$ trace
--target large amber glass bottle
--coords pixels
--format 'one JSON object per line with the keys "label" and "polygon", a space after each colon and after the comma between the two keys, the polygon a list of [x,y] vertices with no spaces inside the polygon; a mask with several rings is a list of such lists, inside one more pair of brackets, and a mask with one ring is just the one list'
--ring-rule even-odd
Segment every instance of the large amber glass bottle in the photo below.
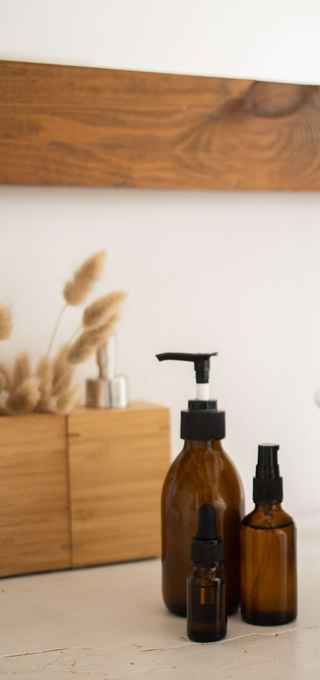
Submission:
{"label": "large amber glass bottle", "polygon": [[280,476],[277,458],[278,445],[261,445],[259,449],[257,470],[254,482],[254,493],[255,509],[243,519],[241,530],[241,613],[246,622],[258,625],[278,625],[287,623],[295,619],[297,614],[296,536],[296,530],[292,518],[281,508],[282,494],[282,480]]}
{"label": "large amber glass bottle", "polygon": [[190,547],[192,538],[196,534],[198,510],[204,504],[212,504],[216,510],[218,533],[224,540],[227,614],[237,611],[240,599],[240,525],[243,514],[243,493],[241,481],[233,464],[222,448],[220,440],[206,441],[186,440],[183,449],[170,468],[165,481],[162,494],[162,581],[164,601],[170,611],[181,616],[186,615],[186,581],[191,571]]}
{"label": "large amber glass bottle", "polygon": [[192,539],[196,532],[199,507],[206,504],[213,505],[216,512],[218,533],[224,541],[226,588],[226,605],[228,614],[235,612],[239,606],[240,596],[240,525],[243,514],[243,491],[241,481],[233,464],[222,448],[221,441],[225,436],[225,413],[217,410],[217,402],[209,400],[209,380],[210,354],[195,354],[167,353],[156,356],[160,361],[170,359],[194,362],[197,387],[197,398],[188,402],[188,411],[181,411],[181,437],[184,441],[184,447],[170,468],[164,483],[162,494],[162,585],[164,602],[170,611],[181,616],[186,616],[186,584],[192,568],[190,550]]}

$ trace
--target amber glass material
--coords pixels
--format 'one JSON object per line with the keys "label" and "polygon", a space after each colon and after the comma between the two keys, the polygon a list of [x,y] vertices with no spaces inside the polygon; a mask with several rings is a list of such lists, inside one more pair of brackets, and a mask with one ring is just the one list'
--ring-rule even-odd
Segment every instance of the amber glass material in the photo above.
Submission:
{"label": "amber glass material", "polygon": [[251,513],[244,518],[241,528],[241,613],[246,622],[258,625],[278,625],[287,623],[295,619],[297,614],[297,585],[296,562],[296,530],[292,518],[284,511],[279,503],[258,505]]}
{"label": "amber glass material", "polygon": [[162,494],[162,581],[164,601],[170,611],[181,616],[186,616],[186,582],[191,570],[191,547],[192,539],[197,530],[197,519],[199,507],[204,504],[212,504],[216,509],[218,534],[224,539],[227,614],[237,611],[240,598],[240,524],[243,513],[243,491],[240,479],[232,462],[223,450],[220,442],[186,441],[183,449],[170,468],[165,481]]}
{"label": "amber glass material", "polygon": [[222,565],[218,565],[210,567],[194,566],[191,574],[187,580],[187,632],[190,639],[197,642],[206,642],[215,641],[224,638],[226,634],[227,625],[224,572]]}

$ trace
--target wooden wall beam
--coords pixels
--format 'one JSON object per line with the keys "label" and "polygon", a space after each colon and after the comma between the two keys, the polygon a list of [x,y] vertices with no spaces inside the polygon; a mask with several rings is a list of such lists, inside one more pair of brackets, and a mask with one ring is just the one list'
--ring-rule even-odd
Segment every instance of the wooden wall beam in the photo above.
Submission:
{"label": "wooden wall beam", "polygon": [[161,74],[1,61],[0,66],[0,184],[111,187],[136,187],[217,190],[320,190],[320,90],[319,86],[280,84],[242,80]]}

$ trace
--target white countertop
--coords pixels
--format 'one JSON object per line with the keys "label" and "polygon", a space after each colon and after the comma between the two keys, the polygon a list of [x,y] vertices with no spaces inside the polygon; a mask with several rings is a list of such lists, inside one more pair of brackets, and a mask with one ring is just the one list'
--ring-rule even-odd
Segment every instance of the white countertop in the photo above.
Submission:
{"label": "white countertop", "polygon": [[4,579],[0,581],[0,680],[15,678],[23,680],[68,680],[72,679],[121,680],[153,677],[157,680],[187,680],[192,678],[228,680],[280,680],[320,680],[320,532],[307,530],[300,537],[299,554],[300,606],[298,620],[293,624],[276,628],[263,628],[245,625],[238,616],[230,618],[228,637],[223,641],[207,644],[192,643],[186,638],[185,620],[169,615],[162,604],[160,589],[160,562],[156,560],[58,573]]}

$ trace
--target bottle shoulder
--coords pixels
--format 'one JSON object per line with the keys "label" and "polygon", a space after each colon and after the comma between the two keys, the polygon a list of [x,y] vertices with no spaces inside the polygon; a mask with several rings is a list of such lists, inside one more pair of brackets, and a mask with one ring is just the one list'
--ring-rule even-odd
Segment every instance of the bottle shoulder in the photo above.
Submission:
{"label": "bottle shoulder", "polygon": [[183,462],[184,454],[184,449],[177,454],[177,455],[173,461],[172,460],[167,471],[166,478],[165,476],[164,486],[166,486],[170,481],[176,475],[179,468]]}
{"label": "bottle shoulder", "polygon": [[229,474],[230,477],[233,478],[241,489],[243,494],[243,487],[241,478],[236,466],[230,455],[223,449],[221,449],[221,457],[223,464],[223,468],[226,474]]}
{"label": "bottle shoulder", "polygon": [[172,502],[173,494],[176,498],[180,493],[184,496],[187,491],[191,492],[195,490],[211,488],[216,496],[225,499],[226,504],[241,508],[241,517],[243,513],[243,489],[241,480],[234,465],[222,448],[220,442],[208,442],[208,446],[191,447],[185,446],[172,463],[167,473],[163,488],[163,499],[169,497]]}
{"label": "bottle shoulder", "polygon": [[220,442],[208,442],[206,446],[190,449],[184,446],[172,462],[167,473],[175,473],[179,468],[198,467],[201,462],[210,462],[212,466],[218,467],[220,471],[232,476],[241,484],[240,476],[234,463],[231,458],[222,447]]}
{"label": "bottle shoulder", "polygon": [[242,519],[242,527],[250,527],[256,529],[270,529],[290,527],[290,526],[294,527],[295,525],[293,518],[280,506],[267,505],[265,506],[259,506],[255,508]]}

